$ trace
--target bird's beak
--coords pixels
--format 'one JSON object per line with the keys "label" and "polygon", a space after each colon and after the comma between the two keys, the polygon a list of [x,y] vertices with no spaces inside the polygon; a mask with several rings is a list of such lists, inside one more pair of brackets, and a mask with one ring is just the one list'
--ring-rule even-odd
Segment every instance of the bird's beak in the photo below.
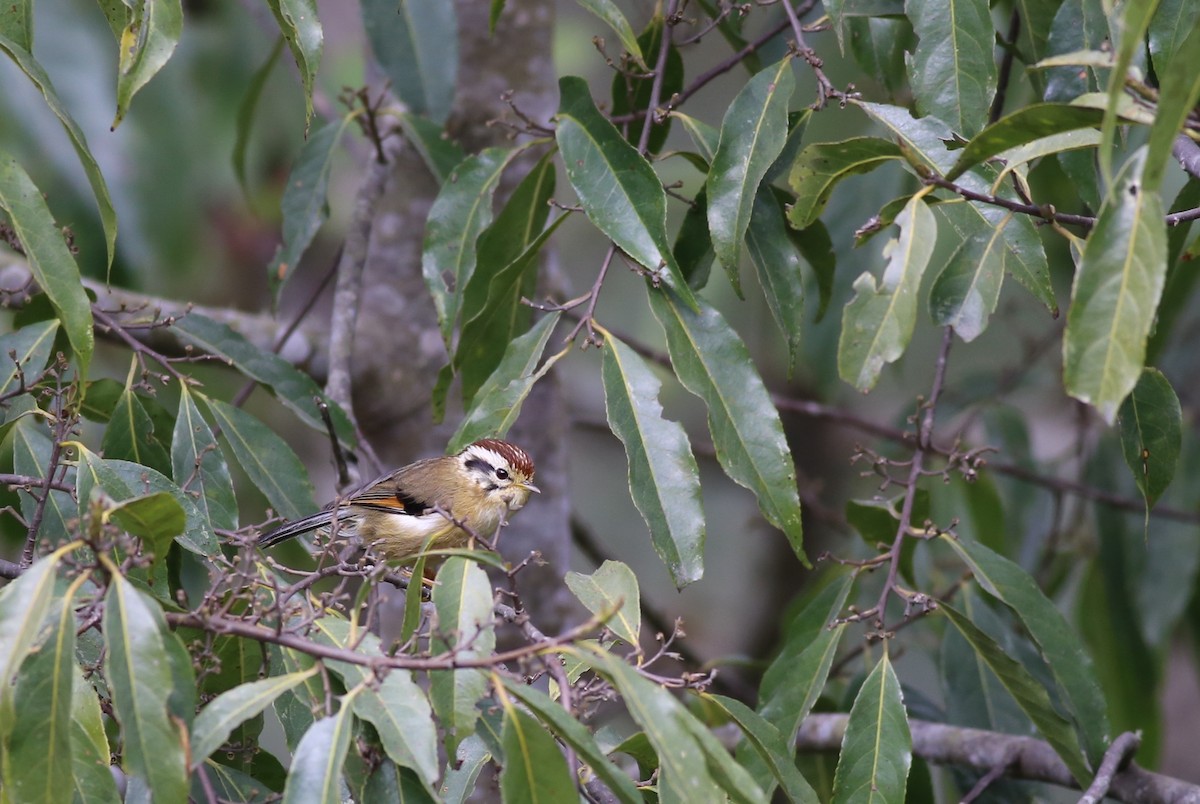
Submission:
{"label": "bird's beak", "polygon": [[536,493],[541,493],[539,488],[531,483],[522,483],[521,487],[529,491]]}

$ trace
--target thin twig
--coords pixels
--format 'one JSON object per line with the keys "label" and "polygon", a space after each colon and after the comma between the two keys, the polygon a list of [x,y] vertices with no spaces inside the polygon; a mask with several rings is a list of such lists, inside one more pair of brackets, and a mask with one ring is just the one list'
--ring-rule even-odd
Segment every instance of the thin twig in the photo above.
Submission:
{"label": "thin twig", "polygon": [[1107,795],[1118,771],[1137,750],[1141,742],[1141,734],[1136,732],[1125,732],[1118,736],[1107,749],[1095,777],[1080,800],[1080,804],[1099,804]]}

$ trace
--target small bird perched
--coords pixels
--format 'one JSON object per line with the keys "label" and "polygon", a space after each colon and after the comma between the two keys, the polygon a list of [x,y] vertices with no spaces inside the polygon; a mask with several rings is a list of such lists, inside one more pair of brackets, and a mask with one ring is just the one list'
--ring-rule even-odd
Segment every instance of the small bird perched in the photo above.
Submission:
{"label": "small bird perched", "polygon": [[481,439],[455,455],[427,458],[403,467],[365,485],[317,513],[283,525],[260,537],[257,544],[264,548],[313,530],[327,536],[336,520],[339,534],[357,538],[388,560],[404,560],[418,553],[429,538],[434,547],[463,547],[474,536],[491,537],[510,512],[523,508],[531,493],[540,491],[532,482],[535,470],[533,460],[523,449],[500,439]]}

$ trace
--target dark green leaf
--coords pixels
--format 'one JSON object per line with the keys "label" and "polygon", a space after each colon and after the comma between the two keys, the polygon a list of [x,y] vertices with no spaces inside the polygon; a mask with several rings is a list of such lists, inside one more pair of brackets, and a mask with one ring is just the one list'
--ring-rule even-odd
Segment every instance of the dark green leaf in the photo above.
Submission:
{"label": "dark green leaf", "polygon": [[783,531],[798,558],[808,566],[802,543],[802,522],[794,468],[777,411],[749,355],[746,346],[715,309],[700,301],[698,313],[689,309],[668,293],[650,293],[652,311],[665,331],[672,365],[683,386],[706,402],[708,421],[717,459],[728,476],[755,493],[760,509],[768,522]]}
{"label": "dark green leaf", "polygon": [[217,796],[219,800],[240,802],[244,804],[270,804],[276,791],[262,781],[228,766],[207,759],[200,767],[193,772],[190,800],[204,801],[207,794],[205,784],[199,779],[203,775],[211,789]]}
{"label": "dark green leaf", "polygon": [[708,219],[715,252],[730,278],[735,290],[741,295],[738,267],[741,244],[748,228],[759,184],[782,150],[788,135],[787,115],[788,105],[795,86],[792,68],[791,54],[755,75],[734,98],[723,119],[719,144],[706,181]]}
{"label": "dark green leaf", "polygon": [[1180,455],[1182,436],[1182,414],[1179,400],[1166,377],[1157,369],[1145,368],[1132,392],[1122,403],[1118,415],[1123,455],[1148,506],[1153,506],[1173,479]]}
{"label": "dark green leaf", "polygon": [[841,378],[865,393],[875,385],[884,364],[893,362],[903,354],[911,338],[916,318],[917,296],[922,276],[931,256],[936,238],[936,220],[921,196],[914,196],[895,220],[901,231],[898,238],[889,242],[884,250],[888,263],[878,284],[871,272],[863,272],[854,282],[855,297],[845,307],[838,351],[838,368]]}
{"label": "dark green leaf", "polygon": [[507,347],[503,358],[475,395],[471,408],[466,412],[463,422],[450,440],[448,450],[454,452],[485,436],[502,436],[519,416],[521,405],[534,385],[565,352],[560,352],[547,359],[539,369],[537,365],[561,314],[554,313],[543,318],[528,332],[512,341]]}
{"label": "dark green leaf", "polygon": [[170,700],[175,682],[167,641],[178,638],[168,630],[157,602],[137,590],[121,574],[113,573],[106,596],[103,621],[106,654],[105,673],[112,695],[114,713],[121,727],[123,768],[129,773],[140,777],[147,783],[155,798],[166,801],[184,801],[187,795],[187,774],[184,736],[171,716]]}
{"label": "dark green leaf", "polygon": [[[437,617],[433,650],[437,652],[454,650],[457,657],[465,658],[490,655],[495,647],[495,633],[492,627],[492,588],[485,572],[473,561],[456,556],[447,559],[438,572],[432,598]],[[430,697],[435,711],[446,728],[451,749],[474,731],[478,712],[476,705],[486,690],[487,680],[482,671],[475,669],[430,672]]]}
{"label": "dark green leaf", "polygon": [[[634,66],[627,70],[614,72],[612,84],[612,117],[633,115],[633,119],[626,127],[626,139],[633,145],[638,145],[644,126],[648,124],[652,126],[647,145],[647,154],[657,154],[661,149],[670,131],[671,119],[669,115],[660,122],[655,119],[656,115],[647,112],[656,78],[652,73]],[[673,43],[669,43],[657,101],[661,104],[683,90],[684,66],[682,57]],[[664,22],[661,14],[655,14],[637,40],[643,53],[653,54],[655,60],[660,51]]]}
{"label": "dark green leaf", "polygon": [[[16,0],[0,5],[0,47],[28,77],[42,95],[47,105],[59,120],[69,138],[83,168],[94,195],[104,232],[107,252],[107,265],[111,266],[115,252],[115,242],[118,226],[116,213],[105,179],[81,129],[59,98],[49,77],[41,66],[31,55],[31,41],[23,43],[4,30],[3,21],[7,15],[23,16],[22,9],[29,10],[29,0]],[[27,17],[23,24],[30,24],[32,17]]]}
{"label": "dark green leaf", "polygon": [[299,518],[316,510],[313,487],[304,466],[287,444],[269,428],[252,415],[223,402],[197,395],[208,407],[211,414],[218,423],[233,454],[248,476],[278,513],[289,520]]}
{"label": "dark green leaf", "polygon": [[215,437],[201,415],[191,392],[186,385],[181,385],[179,406],[171,447],[172,477],[181,489],[191,497],[212,528],[230,530],[237,529],[238,511],[232,480],[224,457],[218,448]]}
{"label": "dark green leaf", "polygon": [[489,12],[489,34],[494,34],[499,19],[502,15],[506,0],[491,0]]}
{"label": "dark green leaf", "polygon": [[[665,193],[657,175],[642,156],[595,107],[585,80],[567,75],[559,80],[561,98],[556,135],[567,175],[589,219],[619,247],[656,276],[661,276],[690,306],[695,301],[667,243]],[[660,269],[667,266],[665,275]]]}
{"label": "dark green leaf", "polygon": [[458,61],[458,37],[456,13],[453,3],[398,0],[367,0],[362,5],[363,25],[377,60],[390,81],[392,90],[413,112],[425,115],[439,125],[445,122],[453,104]]}
{"label": "dark green leaf", "polygon": [[1017,565],[980,544],[962,540],[946,539],[969,565],[981,587],[1012,609],[1036,643],[1060,688],[1062,700],[1074,721],[1075,730],[1089,760],[1097,767],[1107,745],[1109,729],[1105,704],[1088,655],[1078,637],[1062,615],[1044,595],[1030,576]]}
{"label": "dark green leaf", "polygon": [[702,289],[707,283],[714,253],[708,227],[705,189],[702,186],[685,212],[673,246],[672,253],[689,286],[694,290]]}
{"label": "dark green leaf", "polygon": [[506,709],[503,728],[504,764],[500,776],[500,789],[505,801],[538,804],[571,800],[577,797],[574,780],[556,741],[538,722],[521,710],[511,706]]}
{"label": "dark green leaf", "polygon": [[268,678],[243,684],[223,693],[205,706],[196,719],[192,732],[190,748],[193,768],[202,762],[228,740],[235,727],[260,713],[284,692],[291,689],[316,673],[317,669],[315,665],[307,670]]}
{"label": "dark green leaf", "polygon": [[787,343],[789,360],[788,368],[790,376],[800,343],[803,306],[803,284],[800,270],[802,259],[796,244],[791,238],[784,211],[770,188],[762,187],[754,199],[753,212],[745,235],[747,248],[771,312]]}
{"label": "dark green leaf", "polygon": [[340,405],[327,398],[308,374],[303,373],[278,355],[255,346],[241,334],[227,326],[197,313],[193,312],[176,320],[171,328],[185,342],[227,361],[245,375],[269,387],[283,405],[290,408],[305,424],[325,435],[326,427],[315,400],[319,398],[327,405],[337,433],[343,444],[352,445],[356,442],[352,425]]}
{"label": "dark green leaf", "polygon": [[477,258],[476,240],[492,221],[492,200],[501,174],[518,152],[508,148],[492,147],[469,157],[458,165],[439,193],[428,215],[422,258],[422,269],[426,284],[434,300],[443,337],[448,344],[459,314],[463,292],[475,270]]}
{"label": "dark green leaf", "polygon": [[20,388],[22,383],[31,383],[45,366],[50,356],[58,328],[58,320],[50,320],[29,325],[0,337],[0,396]]}
{"label": "dark green leaf", "polygon": [[789,746],[790,741],[772,724],[740,701],[720,695],[704,694],[703,700],[719,707],[744,733],[749,743],[764,761],[790,801],[816,804],[819,800],[816,793],[796,768],[793,748]]}
{"label": "dark green leaf", "polygon": [[[663,418],[658,396],[662,384],[635,351],[607,333],[602,369],[608,420],[613,431],[625,446],[628,464],[629,485],[634,502],[647,524],[656,550],[668,568],[677,587],[682,587],[700,578],[703,572],[704,518],[701,504],[698,468],[685,431],[678,423]],[[638,644],[635,638],[627,641],[632,645]]]}
{"label": "dark green leaf", "polygon": [[564,579],[567,586],[580,602],[594,615],[605,617],[605,625],[618,637],[631,646],[638,646],[641,620],[641,611],[638,581],[630,568],[622,562],[606,559],[591,576],[569,571]]}
{"label": "dark green leaf", "polygon": [[611,28],[617,35],[619,40],[624,48],[643,69],[648,69],[639,43],[634,31],[616,4],[613,0],[575,0],[579,5],[596,16]]}
{"label": "dark green leaf", "polygon": [[910,93],[906,60],[908,53],[915,51],[917,47],[916,37],[912,25],[905,16],[887,18],[875,17],[853,17],[847,20],[846,26],[849,37],[851,53],[859,67],[885,88],[893,101],[902,96],[906,99]]}
{"label": "dark green leaf", "polygon": [[1008,253],[1003,234],[1015,213],[1008,213],[995,228],[989,226],[964,202],[940,204],[939,209],[958,231],[968,233],[952,254],[931,285],[929,301],[930,313],[935,325],[953,327],[956,334],[968,343],[983,333],[998,302],[1004,275],[1005,258]]}
{"label": "dark green leaf", "polygon": [[283,286],[293,273],[329,214],[327,195],[330,173],[338,142],[353,116],[348,115],[319,128],[309,136],[293,166],[280,204],[282,217],[282,240],[268,268],[268,279],[276,299]]}
{"label": "dark green leaf", "polygon": [[180,0],[145,0],[125,7],[123,26],[119,36],[117,83],[117,109],[111,128],[115,129],[124,118],[134,95],[162,69],[171,57],[181,37],[183,22],[183,10]]}
{"label": "dark green leaf", "polygon": [[281,36],[276,42],[268,57],[253,75],[239,104],[237,113],[235,141],[232,153],[232,163],[235,175],[244,195],[250,195],[246,180],[246,156],[255,112],[264,88],[284,47],[284,40]]}
{"label": "dark green leaf", "polygon": [[807,124],[813,111],[807,108],[798,112],[790,112],[787,116],[787,123],[788,129],[783,148],[768,170],[764,178],[764,183],[771,184],[782,178],[786,178],[803,145]]}
{"label": "dark green leaf", "polygon": [[1143,148],[1128,160],[1102,209],[1083,251],[1075,277],[1064,340],[1064,382],[1069,395],[1093,405],[1109,423],[1114,422],[1120,403],[1133,389],[1143,369],[1146,345],[1165,279],[1166,234],[1162,201],[1157,192],[1144,187],[1140,181],[1146,153]]}
{"label": "dark green leaf", "polygon": [[997,83],[997,68],[994,53],[995,34],[987,0],[950,0],[938,4],[910,0],[905,5],[906,12],[920,41],[910,64],[910,79],[917,106],[922,114],[931,114],[947,122],[960,134],[969,138],[984,127]]}
{"label": "dark green leaf", "polygon": [[[48,474],[53,446],[45,420],[49,415],[35,408],[30,396],[24,395],[13,400],[5,427],[10,428],[8,442],[11,446],[13,467],[16,474],[42,478]],[[51,490],[38,535],[38,544],[51,545],[71,537],[76,530],[68,525],[78,516],[78,507],[69,493]],[[29,492],[22,489],[18,491],[21,512],[26,522],[32,521],[38,500]],[[67,485],[75,481],[74,471],[69,470],[62,479]]]}
{"label": "dark green leaf", "polygon": [[1166,74],[1173,59],[1183,51],[1182,40],[1190,35],[1200,23],[1200,7],[1189,0],[1161,0],[1156,11],[1149,24],[1148,39],[1149,49],[1155,71],[1160,78]]}
{"label": "dark green leaf", "polygon": [[266,0],[287,43],[299,71],[304,93],[306,108],[305,124],[307,129],[313,115],[312,98],[316,73],[320,65],[323,43],[323,32],[317,12],[316,0]]}
{"label": "dark green leaf", "polygon": [[1158,191],[1172,152],[1174,141],[1200,99],[1200,70],[1195,69],[1200,60],[1200,20],[1193,9],[1193,25],[1168,63],[1158,67],[1159,93],[1157,106],[1148,144],[1147,162],[1143,174],[1143,186],[1150,191]]}
{"label": "dark green leaf", "polygon": [[[1135,57],[1140,56],[1144,51],[1144,37],[1157,4],[1157,0],[1146,1],[1124,5],[1114,12],[1116,38],[1105,47],[1105,56],[1114,55],[1108,81],[1105,114],[1101,127],[1102,137],[1098,153],[1100,172],[1107,186],[1113,184],[1112,160],[1119,117],[1118,108],[1130,100],[1126,92],[1126,74]],[[1151,161],[1147,186],[1149,192],[1158,193],[1159,167]],[[1181,122],[1190,109],[1182,110],[1178,118]],[[1195,80],[1194,70],[1188,69],[1189,81]],[[1158,156],[1165,160],[1169,147]],[[1172,129],[1167,138],[1168,143],[1175,133]]]}
{"label": "dark green leaf", "polygon": [[677,111],[672,111],[671,116],[680,121],[688,133],[700,154],[707,164],[711,164],[719,147],[720,131],[707,123]]}
{"label": "dark green leaf", "polygon": [[[506,691],[523,702],[545,725],[556,733],[561,740],[572,748],[618,799],[626,804],[640,804],[642,799],[635,785],[625,772],[613,764],[598,745],[589,730],[565,711],[561,704],[536,688],[516,681],[506,676],[500,676]],[[511,752],[506,751],[506,756],[512,756]]]}
{"label": "dark green leaf", "polygon": [[882,163],[903,158],[901,149],[893,142],[871,137],[860,137],[836,143],[815,143],[804,148],[795,161],[789,175],[789,184],[797,197],[789,212],[789,220],[796,229],[804,229],[816,221],[827,203],[837,183],[848,176],[872,171]]}
{"label": "dark green leaf", "polygon": [[23,168],[7,153],[0,151],[0,208],[7,212],[13,229],[27,256],[29,267],[38,285],[51,302],[72,346],[79,364],[81,376],[86,376],[94,345],[93,324],[90,303],[82,284],[78,266],[40,192]]}
{"label": "dark green leaf", "polygon": [[905,790],[912,757],[912,740],[899,684],[886,651],[860,688],[849,716],[836,771],[832,801],[836,804],[849,804],[853,802],[879,802],[899,804],[905,800]]}
{"label": "dark green leaf", "polygon": [[105,732],[99,703],[95,690],[89,682],[83,678],[82,670],[76,665],[72,673],[73,681],[71,722],[70,729],[73,772],[74,801],[84,804],[117,804],[121,801],[110,768],[111,752]]}
{"label": "dark green leaf", "polygon": [[283,804],[340,804],[343,799],[341,794],[342,772],[353,729],[353,705],[356,691],[342,697],[341,707],[336,715],[317,720],[304,735],[295,751],[283,796]]}
{"label": "dark green leaf", "polygon": [[978,658],[987,665],[1021,708],[1035,724],[1078,781],[1082,783],[1090,782],[1091,775],[1075,732],[1070,723],[1057,713],[1047,692],[1022,665],[1006,653],[1002,647],[955,608],[943,602],[938,607],[974,649]]}
{"label": "dark green leaf", "polygon": [[818,305],[814,323],[820,323],[824,317],[832,298],[836,264],[836,257],[830,235],[824,223],[818,220],[801,230],[790,229],[789,233],[792,241],[813,270],[818,292]]}
{"label": "dark green leaf", "polygon": [[107,517],[125,531],[144,540],[144,549],[157,558],[164,558],[171,541],[186,529],[186,516],[182,507],[170,492],[160,491],[118,502],[106,511]]}
{"label": "dark green leaf", "polygon": [[7,584],[0,592],[0,697],[6,697],[26,655],[36,644],[40,630],[49,612],[54,593],[55,573],[57,565],[65,551],[61,549],[36,561],[15,580]]}
{"label": "dark green leaf", "polygon": [[461,147],[447,137],[441,126],[423,117],[410,113],[405,113],[398,116],[398,121],[406,139],[416,150],[439,184],[444,183],[466,156]]}
{"label": "dark green leaf", "polygon": [[102,451],[110,459],[126,460],[153,468],[160,472],[170,471],[171,463],[167,451],[160,439],[156,437],[154,424],[138,396],[133,393],[132,386],[138,365],[135,359],[132,363],[125,388],[118,400],[101,442]]}
{"label": "dark green leaf", "polygon": [[1043,103],[1026,106],[1002,118],[974,136],[963,149],[954,165],[946,175],[947,179],[954,180],[972,167],[1004,152],[1052,136],[1082,129],[1090,129],[1099,126],[1103,117],[1103,110],[1061,103]]}

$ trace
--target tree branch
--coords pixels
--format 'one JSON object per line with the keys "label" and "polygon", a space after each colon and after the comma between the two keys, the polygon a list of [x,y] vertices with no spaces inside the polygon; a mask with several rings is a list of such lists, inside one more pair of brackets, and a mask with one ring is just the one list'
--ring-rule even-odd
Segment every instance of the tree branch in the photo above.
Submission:
{"label": "tree branch", "polygon": [[[1047,743],[1031,737],[1018,736],[911,719],[909,725],[913,741],[913,755],[935,764],[957,766],[986,772],[1000,764],[1011,754],[1016,756],[1005,773],[1006,778],[1043,782],[1077,790],[1079,786],[1066,767]],[[1115,800],[1132,804],[1200,803],[1200,786],[1148,771],[1132,763],[1114,775],[1107,795]],[[838,751],[841,747],[848,719],[848,714],[817,714],[808,716],[801,725],[796,742],[797,750],[804,752]]]}
{"label": "tree branch", "polygon": [[1175,138],[1172,149],[1172,155],[1176,158],[1187,173],[1194,178],[1200,179],[1200,145],[1187,136],[1182,134]]}

